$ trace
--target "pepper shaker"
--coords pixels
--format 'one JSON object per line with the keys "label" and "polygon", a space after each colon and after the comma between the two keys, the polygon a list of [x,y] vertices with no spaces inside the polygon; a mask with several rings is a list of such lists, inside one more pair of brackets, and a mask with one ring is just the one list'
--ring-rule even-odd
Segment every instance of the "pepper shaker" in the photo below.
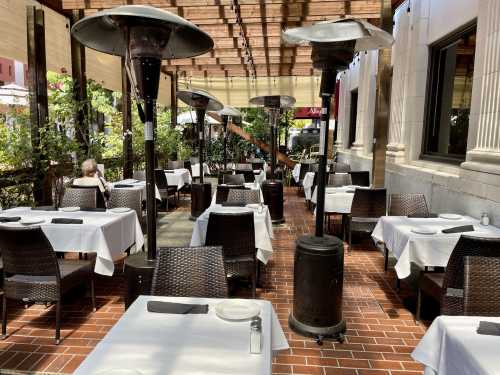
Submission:
{"label": "pepper shaker", "polygon": [[484,211],[481,215],[481,219],[480,221],[481,225],[486,226],[490,225],[489,224],[489,218],[487,213],[485,212]]}
{"label": "pepper shaker", "polygon": [[253,318],[250,324],[250,353],[255,354],[259,354],[261,353],[262,331],[262,321],[260,317],[257,317]]}

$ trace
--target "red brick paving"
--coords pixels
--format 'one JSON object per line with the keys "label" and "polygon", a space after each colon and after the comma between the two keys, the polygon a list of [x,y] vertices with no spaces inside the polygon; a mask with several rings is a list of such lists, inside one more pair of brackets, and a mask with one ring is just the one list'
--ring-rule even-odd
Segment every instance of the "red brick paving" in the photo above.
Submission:
{"label": "red brick paving", "polygon": [[[289,342],[291,348],[273,359],[273,374],[366,375],[410,375],[422,373],[422,367],[413,361],[409,355],[425,331],[423,327],[415,324],[412,314],[406,309],[392,287],[394,274],[383,274],[383,256],[368,243],[354,246],[351,252],[345,256],[344,306],[343,311],[348,327],[345,343],[326,341],[323,346],[318,346],[314,340],[295,334],[288,328],[287,321],[292,307],[293,291],[293,268],[294,240],[299,235],[313,233],[313,215],[307,211],[303,198],[298,196],[295,188],[286,188],[285,224],[275,228],[274,254],[264,273],[264,288],[258,292],[260,298],[270,300],[273,304]],[[72,373],[124,312],[123,297],[124,280],[120,274],[111,278],[98,277],[96,283],[98,310],[92,314],[88,298],[79,297],[65,302],[63,307],[62,332],[63,340],[59,346],[54,346],[54,312],[52,307],[32,306],[26,309],[11,302],[9,309],[8,337],[0,343],[0,369],[56,373]]]}

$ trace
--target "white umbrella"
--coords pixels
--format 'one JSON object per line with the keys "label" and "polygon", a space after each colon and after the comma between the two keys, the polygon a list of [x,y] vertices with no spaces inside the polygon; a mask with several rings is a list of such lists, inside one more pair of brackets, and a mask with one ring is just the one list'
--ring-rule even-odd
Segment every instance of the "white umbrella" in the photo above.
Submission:
{"label": "white umbrella", "polygon": [[21,86],[14,84],[9,84],[0,87],[0,104],[7,105],[13,105],[28,106],[28,97],[29,93],[27,89]]}
{"label": "white umbrella", "polygon": [[[177,124],[181,125],[190,124],[196,124],[197,120],[196,111],[190,111],[182,113],[181,114],[177,116]],[[210,116],[205,115],[205,122],[211,125],[216,125],[221,123],[219,122]]]}

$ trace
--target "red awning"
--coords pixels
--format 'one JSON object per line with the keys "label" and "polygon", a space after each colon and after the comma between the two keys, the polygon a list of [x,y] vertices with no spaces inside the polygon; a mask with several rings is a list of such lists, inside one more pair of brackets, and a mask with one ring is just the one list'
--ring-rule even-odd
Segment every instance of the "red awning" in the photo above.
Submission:
{"label": "red awning", "polygon": [[294,116],[295,119],[319,119],[321,115],[321,108],[319,107],[300,107],[296,109]]}

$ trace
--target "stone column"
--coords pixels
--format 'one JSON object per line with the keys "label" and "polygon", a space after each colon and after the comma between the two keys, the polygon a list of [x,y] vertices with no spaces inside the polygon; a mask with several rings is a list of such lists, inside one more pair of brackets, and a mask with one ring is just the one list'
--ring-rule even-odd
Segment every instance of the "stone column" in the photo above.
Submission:
{"label": "stone column", "polygon": [[500,0],[481,0],[479,6],[474,77],[467,152],[466,160],[461,166],[466,169],[500,175],[500,69],[500,25],[498,21],[500,14]]}
{"label": "stone column", "polygon": [[347,134],[349,126],[350,93],[349,70],[345,70],[339,74],[340,84],[340,88],[338,115],[337,123],[338,129],[337,134],[337,138],[335,142],[335,146],[336,150],[342,150],[346,148],[345,143],[346,145]]}

